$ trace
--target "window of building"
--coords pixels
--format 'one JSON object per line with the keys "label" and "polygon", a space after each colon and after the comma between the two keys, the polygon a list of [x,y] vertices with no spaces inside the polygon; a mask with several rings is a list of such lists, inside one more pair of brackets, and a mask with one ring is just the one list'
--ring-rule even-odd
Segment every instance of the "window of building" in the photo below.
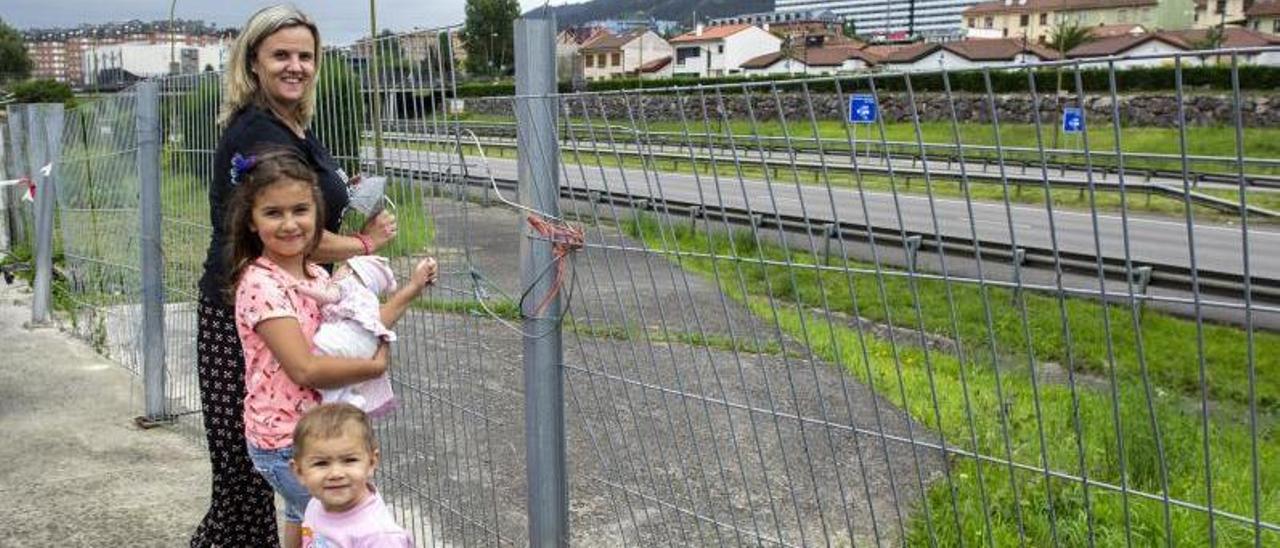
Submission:
{"label": "window of building", "polygon": [[701,56],[701,49],[697,47],[683,47],[676,50],[677,64],[684,65],[687,58],[696,58]]}
{"label": "window of building", "polygon": [[1226,11],[1226,0],[1218,0],[1215,5],[1216,5],[1216,12],[1214,13],[1221,14]]}
{"label": "window of building", "polygon": [[1048,23],[1048,14],[1046,13],[1041,13],[1039,16],[1039,24],[1042,25],[1047,25]]}
{"label": "window of building", "polygon": [[1020,16],[1020,27],[1024,27],[1028,26],[1030,18],[1028,14],[1024,14]]}
{"label": "window of building", "polygon": [[611,54],[611,66],[619,66],[621,63],[621,52],[615,52]]}
{"label": "window of building", "polygon": [[1280,18],[1273,20],[1272,25],[1272,32],[1280,34]]}
{"label": "window of building", "polygon": [[969,18],[968,21],[968,26],[972,28],[976,28],[976,18]]}
{"label": "window of building", "polygon": [[984,28],[991,29],[994,25],[994,19],[991,15],[984,18]]}
{"label": "window of building", "polygon": [[585,62],[585,66],[588,67],[594,67],[594,59],[595,59],[594,55],[586,55],[585,57],[584,55]]}
{"label": "window of building", "polygon": [[599,67],[605,67],[607,58],[606,54],[602,53],[597,55],[597,63]]}
{"label": "window of building", "polygon": [[724,52],[724,46],[725,45],[721,44],[717,46],[717,53],[719,54],[723,54]]}

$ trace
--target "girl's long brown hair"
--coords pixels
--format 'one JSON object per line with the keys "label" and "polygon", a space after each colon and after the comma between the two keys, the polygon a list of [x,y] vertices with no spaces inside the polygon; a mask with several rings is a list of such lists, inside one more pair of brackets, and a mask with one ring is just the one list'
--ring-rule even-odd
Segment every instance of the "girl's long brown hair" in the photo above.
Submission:
{"label": "girl's long brown hair", "polygon": [[316,174],[295,149],[277,145],[270,145],[257,149],[251,156],[255,161],[252,167],[239,174],[227,210],[227,224],[229,235],[226,253],[230,267],[228,272],[227,299],[233,301],[236,286],[247,266],[264,252],[260,236],[250,229],[254,204],[258,195],[264,190],[280,182],[300,182],[308,186],[313,199],[316,221],[312,236],[304,252],[309,256],[317,247],[323,235],[325,223],[325,208],[322,195],[318,186]]}

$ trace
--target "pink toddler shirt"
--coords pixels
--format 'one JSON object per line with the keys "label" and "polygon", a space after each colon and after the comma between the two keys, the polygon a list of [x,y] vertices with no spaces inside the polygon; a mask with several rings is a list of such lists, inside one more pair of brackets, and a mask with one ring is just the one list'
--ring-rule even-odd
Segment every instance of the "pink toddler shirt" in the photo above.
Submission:
{"label": "pink toddler shirt", "polygon": [[414,544],[412,537],[403,529],[397,525],[379,494],[370,487],[371,492],[366,499],[351,509],[344,512],[327,512],[319,500],[312,498],[306,509],[301,528],[302,548],[412,548]]}
{"label": "pink toddler shirt", "polygon": [[328,282],[328,272],[316,265],[307,262],[306,268],[311,277],[306,280],[298,280],[265,257],[259,257],[246,268],[236,288],[236,326],[243,347],[245,363],[245,383],[244,418],[246,439],[254,446],[261,449],[278,449],[292,445],[292,432],[303,414],[320,401],[319,394],[313,389],[301,386],[292,381],[255,329],[260,322],[274,318],[291,317],[296,318],[309,345],[321,322],[321,314],[316,303],[290,288],[295,284],[320,286]]}

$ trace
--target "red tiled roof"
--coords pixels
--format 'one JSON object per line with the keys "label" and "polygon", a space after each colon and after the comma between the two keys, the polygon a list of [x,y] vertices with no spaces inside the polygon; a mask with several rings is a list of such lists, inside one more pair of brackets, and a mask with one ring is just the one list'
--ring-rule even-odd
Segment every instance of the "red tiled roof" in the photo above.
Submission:
{"label": "red tiled roof", "polygon": [[1098,9],[1108,9],[1126,7],[1135,7],[1154,6],[1158,5],[1158,0],[1025,0],[1024,4],[1016,0],[1006,4],[1006,0],[995,0],[974,5],[961,12],[963,16],[982,15],[1000,13],[1026,13],[1052,11],[1080,11]]}
{"label": "red tiled roof", "polygon": [[1135,36],[1131,35],[1118,36],[1091,41],[1068,51],[1066,57],[1071,58],[1108,56],[1117,55],[1151,41],[1159,41],[1183,50],[1190,49],[1190,45],[1181,39],[1164,33],[1155,33]]}
{"label": "red tiled roof", "polygon": [[[1229,27],[1224,29],[1221,48],[1238,48],[1259,47],[1280,44],[1280,36],[1260,32],[1249,29]],[[1166,31],[1159,33],[1163,35],[1183,41],[1190,47],[1205,42],[1208,37],[1209,29],[1188,29],[1190,30]]]}
{"label": "red tiled roof", "polygon": [[1120,36],[1146,34],[1146,28],[1139,24],[1125,23],[1127,24],[1119,24],[1101,25],[1094,27],[1088,29],[1091,35],[1096,39],[1115,37]]}
{"label": "red tiled roof", "polygon": [[802,62],[808,66],[814,67],[827,66],[840,66],[849,59],[855,58],[861,60],[867,64],[872,65],[878,62],[877,58],[862,51],[856,46],[838,46],[833,47],[797,49],[788,54],[781,51],[772,52],[752,58],[742,64],[740,68],[755,69],[768,67],[787,58]]}
{"label": "red tiled roof", "polygon": [[611,33],[607,32],[602,33],[592,40],[582,46],[581,50],[595,52],[617,50],[629,43],[648,31],[647,29],[636,29],[619,35],[615,35]]}
{"label": "red tiled roof", "polygon": [[671,56],[665,56],[660,58],[645,62],[644,64],[639,67],[638,71],[642,73],[651,73],[658,72],[669,64],[672,60]]}
{"label": "red tiled roof", "polygon": [[966,59],[973,61],[1013,61],[1018,54],[1026,52],[1035,54],[1042,59],[1057,59],[1059,54],[1048,48],[1033,42],[1028,42],[1020,38],[997,38],[995,39],[969,39],[942,44],[943,48]]}
{"label": "red tiled roof", "polygon": [[1280,16],[1280,0],[1274,1],[1254,3],[1245,13],[1246,17]]}
{"label": "red tiled roof", "polygon": [[673,44],[678,43],[696,42],[722,39],[752,27],[754,25],[744,24],[712,26],[704,28],[701,35],[696,35],[696,31],[692,31],[678,36],[668,41]]}

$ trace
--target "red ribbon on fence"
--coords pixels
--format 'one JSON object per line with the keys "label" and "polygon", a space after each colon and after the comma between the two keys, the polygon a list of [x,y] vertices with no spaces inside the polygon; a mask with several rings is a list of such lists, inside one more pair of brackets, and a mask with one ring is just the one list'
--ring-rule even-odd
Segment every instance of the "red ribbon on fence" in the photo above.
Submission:
{"label": "red ribbon on fence", "polygon": [[572,252],[582,248],[585,242],[583,229],[562,222],[549,220],[539,215],[529,214],[526,220],[534,232],[553,243],[553,258],[556,262],[556,272],[549,292],[537,306],[534,311],[534,316],[540,316],[559,293],[563,285],[566,271],[565,258]]}

